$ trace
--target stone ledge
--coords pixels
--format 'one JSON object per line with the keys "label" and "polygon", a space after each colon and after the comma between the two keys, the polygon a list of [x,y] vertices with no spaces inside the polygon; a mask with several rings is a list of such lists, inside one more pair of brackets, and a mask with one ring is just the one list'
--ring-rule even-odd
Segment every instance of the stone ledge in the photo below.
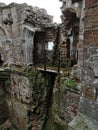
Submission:
{"label": "stone ledge", "polygon": [[8,79],[10,75],[9,71],[5,70],[1,68],[0,69],[0,83],[3,79],[4,80]]}
{"label": "stone ledge", "polygon": [[80,113],[76,116],[77,117],[73,119],[73,121],[68,124],[68,130],[98,130],[98,121],[92,119],[88,117],[81,113]]}

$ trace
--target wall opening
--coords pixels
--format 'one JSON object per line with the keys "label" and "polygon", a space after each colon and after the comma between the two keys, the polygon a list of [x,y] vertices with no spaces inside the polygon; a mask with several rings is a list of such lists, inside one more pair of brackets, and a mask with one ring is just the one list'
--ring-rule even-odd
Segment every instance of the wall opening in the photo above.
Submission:
{"label": "wall opening", "polygon": [[26,66],[27,65],[33,64],[33,50],[34,46],[33,44],[34,36],[34,32],[32,30],[28,30],[30,29],[25,27],[23,31],[23,42],[22,40],[23,44],[23,53],[22,51],[23,55],[23,62]]}
{"label": "wall opening", "polygon": [[50,41],[47,43],[46,50],[49,51],[53,51],[54,43]]}
{"label": "wall opening", "polygon": [[1,52],[0,55],[0,67],[2,67],[3,63],[4,63],[2,59]]}

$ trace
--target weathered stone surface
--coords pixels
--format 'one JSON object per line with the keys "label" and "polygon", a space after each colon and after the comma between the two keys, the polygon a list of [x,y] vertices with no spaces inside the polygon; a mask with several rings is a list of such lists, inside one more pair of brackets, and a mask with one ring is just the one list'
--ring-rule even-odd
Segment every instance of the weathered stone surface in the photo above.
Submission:
{"label": "weathered stone surface", "polygon": [[98,30],[91,30],[93,31],[88,30],[84,32],[84,39],[85,45],[89,45],[89,47],[93,47],[91,46],[96,45],[97,47],[98,42],[97,44],[98,38],[97,33],[98,35]]}
{"label": "weathered stone surface", "polygon": [[89,1],[91,0],[86,0],[86,4],[85,2],[87,8],[92,7],[98,4],[98,1],[97,0]]}
{"label": "weathered stone surface", "polygon": [[[0,81],[3,80],[4,88],[4,94],[6,91],[6,94],[4,98],[3,95],[3,91],[0,91],[1,95],[0,96],[1,107],[4,107],[4,112],[1,108],[0,111],[0,116],[4,115],[5,110],[7,109],[6,107],[1,104],[5,102],[6,101],[9,112],[9,118],[11,122],[12,125],[10,129],[10,127],[5,127],[9,129],[28,130],[34,129],[39,130],[40,130],[44,127],[45,119],[46,121],[48,109],[52,91],[53,84],[52,81],[54,82],[51,75],[45,74],[33,69],[33,70],[29,67],[25,69],[24,70],[23,66],[31,66],[38,57],[41,57],[41,53],[37,53],[41,50],[42,55],[45,55],[42,53],[45,49],[45,46],[50,42],[55,42],[56,38],[56,33],[55,35],[57,25],[54,25],[52,21],[53,17],[47,14],[46,10],[35,7],[28,6],[27,4],[22,4],[12,3],[8,5],[0,4],[0,11],[1,9],[0,18],[0,68],[1,66],[1,60],[3,63],[3,67],[7,69],[8,69],[8,73],[3,69],[1,74],[1,70],[0,72]],[[51,58],[53,53],[47,51],[48,56],[47,54],[48,59],[52,62]],[[5,120],[1,117],[0,120],[4,122]],[[38,48],[40,50],[37,50],[37,46]],[[37,54],[37,58],[35,54]]]}
{"label": "weathered stone surface", "polygon": [[6,91],[5,85],[5,81],[9,79],[9,75],[8,72],[7,72],[2,69],[0,71],[0,125],[2,125],[8,118],[8,108],[6,102],[6,94],[5,89]]}
{"label": "weathered stone surface", "polygon": [[[98,75],[97,68],[98,64],[97,61],[98,57],[97,59],[98,54],[97,49],[98,49],[97,44],[98,39],[97,37],[98,31],[97,33],[98,24],[97,19],[98,19],[97,15],[98,7],[98,1],[96,0],[91,0],[93,1],[88,0],[74,1],[69,0],[71,1],[62,0],[63,4],[62,8],[61,9],[63,14],[62,19],[62,26],[64,30],[63,34],[66,34],[64,38],[61,39],[65,39],[65,43],[68,36],[70,40],[70,50],[72,47],[71,45],[74,43],[74,49],[76,49],[77,49],[78,46],[78,64],[79,65],[81,66],[75,66],[72,69],[71,76],[75,79],[76,79],[78,83],[78,87],[81,92],[81,97],[79,103],[79,107],[78,111],[82,113],[74,118],[74,119],[70,124],[69,122],[68,130],[94,130],[98,129],[97,122],[98,119],[97,118],[98,115],[94,113],[97,113],[97,106],[98,108],[97,100],[98,96],[97,87],[97,73]],[[79,36],[79,40],[78,43],[75,41],[75,43],[72,38],[76,39],[75,38],[75,34],[74,36],[72,35],[74,32],[74,24],[72,21],[72,18],[74,18],[74,14],[75,12],[80,21],[79,22],[79,32],[77,36]],[[75,10],[75,6],[78,6],[80,3],[80,14],[82,15],[77,15],[78,12]],[[75,45],[77,44],[77,47],[75,48]],[[70,27],[73,26],[73,29]],[[77,24],[76,23],[78,24],[78,22],[74,23]],[[82,116],[82,114],[84,115],[86,116]],[[68,47],[67,50],[68,52]]]}
{"label": "weathered stone surface", "polygon": [[8,90],[11,94],[12,95],[14,96],[15,94],[15,97],[19,100],[23,102],[30,103],[31,99],[30,99],[32,95],[32,88],[30,88],[30,85],[28,77],[23,76],[18,74],[11,74],[11,85],[9,89],[8,87]]}
{"label": "weathered stone surface", "polygon": [[80,100],[80,104],[79,111],[85,115],[97,121],[98,121],[98,113],[97,115],[98,111],[98,102],[95,101],[95,102],[89,99],[89,100],[86,98],[81,98]]}
{"label": "weathered stone surface", "polygon": [[[48,15],[46,11],[37,7],[32,7],[25,4],[19,4],[13,3],[9,5],[0,4],[0,67],[2,66],[5,68],[11,68],[8,72],[3,69],[0,69],[0,82],[2,86],[0,86],[0,120],[2,125],[9,118],[12,124],[5,128],[2,126],[1,129],[20,130],[67,130],[65,129],[74,130],[97,130],[98,126],[97,124],[98,118],[98,78],[98,53],[97,40],[98,42],[97,33],[98,20],[97,16],[98,2],[95,0],[89,1],[91,0],[60,0],[63,2],[63,6],[61,7],[62,13],[62,24],[60,25],[53,24],[52,20],[52,16]],[[54,65],[58,66],[58,75],[51,72],[45,71],[46,67],[41,64],[48,65]],[[62,69],[62,73],[66,70],[68,71],[73,66],[71,74],[72,75],[66,74],[60,74],[59,71],[64,66],[64,71]],[[44,68],[43,72],[37,70],[33,68],[33,63],[35,67],[40,64]],[[54,47],[52,51],[49,51],[47,47],[49,42],[53,43]],[[76,65],[79,62],[80,66]],[[8,109],[9,111],[9,116],[8,113]],[[67,83],[65,82],[67,79]]]}
{"label": "weathered stone surface", "polygon": [[[0,13],[0,49],[1,57],[4,63],[5,68],[6,67],[9,66],[10,68],[11,64],[20,65],[20,66],[24,64],[25,65],[32,64],[33,62],[33,58],[34,34],[37,30],[38,31],[44,30],[45,27],[51,27],[51,25],[54,29],[53,25],[52,16],[48,15],[46,11],[46,10],[35,7],[28,6],[27,4],[19,4],[13,3],[9,5],[7,5],[3,8],[1,5],[0,10],[2,10],[2,13]],[[51,32],[50,33],[51,35]]]}
{"label": "weathered stone surface", "polygon": [[97,121],[92,119],[93,118],[88,118],[90,117],[83,115],[85,114],[79,113],[77,117],[72,121],[74,122],[69,123],[69,125],[68,130],[97,130],[98,128],[98,122]]}
{"label": "weathered stone surface", "polygon": [[76,92],[80,90],[75,90],[76,86],[74,88],[68,87],[63,83],[66,79],[67,77],[64,75],[59,76],[61,77],[57,76],[56,78],[55,85],[53,90],[52,105],[50,108],[49,117],[46,124],[46,129],[48,130],[52,129],[67,130],[67,125],[70,121],[76,117],[78,109],[78,104],[79,106],[78,101],[79,103],[80,94]]}
{"label": "weathered stone surface", "polygon": [[40,27],[40,25],[44,27],[46,26],[44,25],[48,26],[48,22],[50,25],[52,22],[52,16],[49,16],[46,11],[45,9],[40,9],[37,7],[28,7],[26,11],[27,11],[27,18],[26,16],[25,22],[28,22],[32,24],[33,26]]}
{"label": "weathered stone surface", "polygon": [[[46,120],[50,103],[51,95],[52,91],[53,79],[51,79],[51,75],[45,74],[38,71],[31,67],[27,71],[26,69],[25,73],[16,71],[10,71],[10,79],[9,86],[7,86],[8,84],[8,82],[6,82],[5,87],[7,93],[6,94],[6,101],[9,112],[9,118],[11,122],[13,128],[20,130],[27,130],[33,128],[31,129],[41,130],[44,126],[45,120]],[[4,105],[4,107],[6,111],[6,107]]]}
{"label": "weathered stone surface", "polygon": [[27,124],[28,120],[27,115],[28,106],[27,105],[22,103],[16,99],[15,98],[14,96],[9,97],[8,95],[7,98],[7,102],[9,110],[9,118],[13,126],[14,127],[15,127],[20,130],[22,129],[27,130],[28,128],[28,122]]}
{"label": "weathered stone surface", "polygon": [[0,1],[0,7],[6,6],[6,4],[5,3],[1,3]]}
{"label": "weathered stone surface", "polygon": [[98,11],[98,6],[97,4],[94,8],[92,5],[92,8],[87,9],[85,13],[86,17],[85,18],[85,29],[89,29],[96,28],[98,27],[98,22],[97,24],[98,19],[98,15],[97,17]]}
{"label": "weathered stone surface", "polygon": [[78,80],[79,80],[86,86],[92,86],[94,79],[94,74],[93,70],[89,64],[87,63],[84,64],[86,65],[80,65],[82,66],[76,65],[72,68],[71,76]]}

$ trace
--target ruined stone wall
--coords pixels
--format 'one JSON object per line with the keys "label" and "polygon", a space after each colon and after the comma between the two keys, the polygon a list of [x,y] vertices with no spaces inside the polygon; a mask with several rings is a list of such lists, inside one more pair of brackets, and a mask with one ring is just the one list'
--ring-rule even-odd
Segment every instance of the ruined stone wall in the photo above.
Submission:
{"label": "ruined stone wall", "polygon": [[[21,33],[23,21],[22,20],[22,15],[18,14],[21,12],[22,12],[22,8],[19,7],[14,4],[11,5],[2,7],[0,7],[1,13],[1,23],[0,21],[1,27],[1,33],[3,29],[4,34],[4,38],[2,38],[2,33],[1,36],[1,52],[2,58],[4,62],[5,67],[7,65],[5,64],[15,63],[19,64],[22,60],[20,46],[21,48]],[[23,5],[23,9],[24,7],[26,5]]]}
{"label": "ruined stone wall", "polygon": [[11,73],[11,75],[9,81],[9,86],[6,86],[6,100],[8,107],[9,114],[9,118],[7,119],[9,119],[11,123],[13,128],[18,129],[24,129],[24,130],[28,129],[28,116],[27,116],[29,104],[31,100],[30,100],[32,93],[32,89],[30,87],[30,83],[28,77],[25,77],[25,75],[17,73]]}
{"label": "ruined stone wall", "polygon": [[[10,77],[5,83],[5,89],[6,95],[5,93],[6,99],[7,108],[3,105],[4,106],[4,110],[7,110],[7,113],[8,115],[4,121],[8,119],[9,120],[11,125],[10,126],[6,125],[8,126],[5,125],[5,128],[13,129],[18,130],[30,130],[34,129],[38,130],[42,130],[44,126],[45,122],[47,118],[48,111],[50,103],[51,97],[53,86],[53,82],[54,82],[51,76],[52,75],[42,73],[38,71],[31,67],[31,69],[29,66],[29,69],[24,70],[25,72],[14,71],[10,71]],[[3,123],[3,119],[1,119]],[[2,117],[1,114],[0,117]],[[1,111],[1,107],[0,109]],[[0,127],[1,129],[1,125]],[[4,128],[3,126],[2,128]]]}
{"label": "ruined stone wall", "polygon": [[98,15],[97,17],[98,12],[98,8],[97,4],[98,2],[94,1],[95,2],[91,4],[90,0],[89,2],[88,0],[86,3],[86,9],[85,16],[86,14],[85,21],[85,32],[84,37],[85,35],[84,40],[86,41],[84,41],[87,46],[87,44],[90,45],[91,44],[97,46],[98,36],[97,38],[98,31],[97,29],[98,25],[98,21],[97,23],[98,19]]}
{"label": "ruined stone wall", "polygon": [[[79,7],[77,10],[74,3],[79,1],[75,0],[75,1],[68,1],[63,0],[62,14],[62,23],[59,29],[52,26],[52,21],[51,16],[47,15],[46,10],[39,10],[39,8],[33,8],[24,4],[20,5],[16,4],[12,4],[8,6],[3,5],[3,7],[0,7],[1,12],[0,17],[1,17],[0,26],[0,45],[1,57],[4,62],[4,66],[7,66],[7,64],[14,63],[18,67],[12,66],[13,70],[9,70],[9,78],[1,84],[0,89],[0,99],[2,96],[2,100],[0,100],[0,108],[1,122],[2,120],[2,113],[6,113],[3,122],[7,119],[9,119],[11,123],[11,127],[7,127],[10,129],[21,130],[56,130],[54,129],[64,130],[68,129],[69,130],[97,130],[98,128],[98,76],[98,53],[97,40],[98,42],[97,33],[97,20],[97,1],[93,0],[92,1],[88,0],[86,1],[84,0],[79,2]],[[65,60],[69,47],[69,39],[70,41],[70,49],[78,49],[79,54],[78,57],[79,59],[77,64],[81,66],[73,66],[72,72],[66,71],[61,71],[57,74],[49,72],[40,72],[31,67],[30,66],[26,68],[18,66],[19,65],[33,65],[32,59],[35,58],[34,60],[38,58],[38,55],[41,59],[40,53],[44,57],[42,51],[46,50],[45,46],[48,41],[52,41],[56,43],[54,47],[55,51],[58,52],[53,54],[61,53],[61,58]],[[70,58],[75,58],[70,55],[66,58]],[[31,51],[35,51],[33,56]],[[33,50],[33,44],[36,50]],[[3,85],[5,89],[2,89]],[[4,104],[4,110],[2,109]],[[2,103],[3,98],[4,102]]]}
{"label": "ruined stone wall", "polygon": [[87,8],[94,6],[96,6],[98,3],[98,1],[97,0],[89,1],[91,0],[86,0],[86,3],[85,4]]}
{"label": "ruined stone wall", "polygon": [[[98,70],[97,68],[98,64],[97,59],[98,61],[97,43],[98,39],[97,38],[97,26],[98,28],[97,21],[97,4],[98,2],[94,0],[90,1],[89,0],[85,1],[82,2],[84,2],[83,6],[85,6],[84,17],[82,17],[83,15],[80,16],[84,19],[81,19],[83,24],[82,25],[80,24],[81,29],[82,27],[82,31],[80,30],[80,34],[83,33],[82,34],[80,38],[82,38],[82,43],[80,47],[81,50],[82,48],[83,55],[81,52],[83,60],[84,61],[80,60],[83,64],[82,66],[78,66],[76,70],[77,75],[81,83],[81,97],[79,103],[79,112],[77,117],[70,123],[69,124],[68,130],[74,130],[85,129],[90,130],[88,129],[94,130],[92,129],[97,130],[98,128],[97,121],[98,123],[97,106],[98,108],[97,96],[98,98],[97,90]],[[79,124],[81,125],[78,125]]]}
{"label": "ruined stone wall", "polygon": [[24,65],[31,64],[32,64],[33,57],[32,52],[33,54],[33,46],[34,34],[36,30],[40,31],[44,28],[42,27],[47,27],[47,26],[52,24],[52,16],[48,15],[46,11],[44,9],[40,9],[37,7],[33,7],[29,6],[26,4],[21,4],[11,3],[13,4],[1,6],[0,9],[1,10],[0,17],[0,43],[1,47],[0,51],[1,53],[2,59],[4,62],[4,66],[7,66],[11,64],[21,65],[26,64]]}
{"label": "ruined stone wall", "polygon": [[82,1],[81,13],[79,27],[79,42],[77,46],[78,52],[78,64],[82,64],[83,63],[84,51],[84,24],[85,10],[85,0]]}
{"label": "ruined stone wall", "polygon": [[[52,105],[50,107],[48,118],[49,116],[48,120],[47,118],[46,126],[45,130],[51,130],[49,129],[53,130],[55,129],[62,130],[67,130],[68,124],[70,122],[76,117],[78,111],[80,95],[80,91],[78,87],[74,84],[76,82],[75,80],[71,79],[71,77],[66,74],[66,72],[60,75],[57,75],[56,78],[53,90],[52,97],[52,103],[51,101]],[[72,84],[68,85],[67,82],[67,81],[70,82],[70,81],[75,82]],[[71,80],[69,81],[67,80]]]}
{"label": "ruined stone wall", "polygon": [[[81,1],[75,1],[71,0],[73,1],[63,1],[62,0],[63,4],[61,8],[62,14],[61,19],[62,17],[61,34],[61,41],[60,45],[61,53],[61,57],[65,57],[61,59],[65,59],[68,51],[67,43],[67,39],[71,40],[70,41],[69,49],[70,49],[69,53],[71,61],[74,59],[74,55],[73,51],[71,53],[71,50],[76,50],[78,51],[78,64],[82,64],[84,60],[87,60],[90,56],[91,55],[96,52],[97,53],[96,49],[97,49],[97,39],[98,41],[97,32],[98,34],[97,29],[98,24],[97,21],[98,21],[97,16],[97,1],[92,1],[92,2],[88,0],[86,2],[85,0]],[[78,27],[78,35],[76,36],[75,37],[74,27]],[[76,17],[79,20],[78,22],[76,19]],[[61,43],[65,43],[64,45]],[[88,52],[89,50],[90,52],[90,53]],[[65,48],[64,50],[62,49]],[[64,56],[63,54],[64,51]],[[96,47],[94,47],[95,45]]]}
{"label": "ruined stone wall", "polygon": [[[9,73],[10,75],[7,81],[6,80],[3,82],[4,88],[5,86],[4,92],[5,96],[3,99],[3,94],[1,93],[2,100],[7,101],[0,104],[0,119],[1,123],[0,125],[0,129],[7,129],[7,128],[11,130],[13,129],[17,130],[29,130],[34,129],[39,130],[43,129],[47,116],[48,108],[50,103],[51,95],[53,87],[53,82],[54,76],[52,79],[52,76],[45,73],[38,72],[37,70],[29,68],[29,67],[24,69],[24,65],[32,65],[34,61],[33,62],[34,54],[34,49],[36,49],[35,52],[41,51],[40,50],[40,48],[45,49],[45,45],[44,42],[47,44],[48,41],[55,41],[55,27],[52,22],[52,16],[48,15],[46,11],[44,9],[40,9],[37,7],[33,7],[29,6],[26,4],[19,4],[13,3],[9,5],[1,4],[0,5],[0,48],[1,58],[0,60],[3,61],[3,66],[4,68],[8,67],[10,68]],[[38,48],[33,48],[36,46],[36,41],[42,45]],[[9,124],[5,124],[7,119],[8,119]],[[0,92],[2,92],[2,85],[0,88]],[[5,114],[3,118],[1,113]],[[36,38],[36,33],[38,33],[38,35]],[[40,37],[42,38],[40,42]],[[43,46],[44,44],[44,48],[42,48]],[[4,110],[2,109],[4,106]],[[37,58],[39,57],[34,57]],[[0,64],[1,65],[1,61]]]}
{"label": "ruined stone wall", "polygon": [[97,72],[98,73],[96,66],[97,68],[97,64],[98,56],[97,58],[98,54],[97,49],[98,49],[98,45],[97,40],[98,42],[98,35],[97,37],[98,31],[98,21],[97,23],[98,19],[97,14],[98,10],[98,6],[96,1],[93,1],[93,3],[91,6],[90,1],[86,1],[86,6],[87,6],[85,11],[85,15],[84,24],[85,22],[84,31],[84,62],[86,62],[86,60],[88,60],[87,62],[89,62],[90,63],[93,70],[96,76],[97,76]]}
{"label": "ruined stone wall", "polygon": [[[98,23],[97,14],[98,8],[98,4],[97,0],[91,0],[93,1],[87,0],[82,0],[84,1],[80,1],[81,2],[80,7],[80,12],[78,16],[79,20],[79,33],[78,38],[79,36],[79,42],[77,43],[78,55],[78,65],[73,67],[72,71],[73,75],[72,77],[75,79],[77,79],[77,83],[80,83],[76,85],[76,86],[80,88],[81,93],[80,100],[77,101],[79,101],[78,114],[68,125],[68,130],[78,130],[82,129],[91,130],[97,130],[98,128],[97,122],[98,122],[97,108],[98,106],[97,99],[98,95],[97,93],[97,89],[98,81],[97,83],[98,73],[98,54],[97,49],[98,49],[97,45],[98,37],[97,38],[98,31],[97,33]],[[74,22],[71,23],[69,22],[72,17],[72,10],[77,14],[79,12],[73,8],[73,4],[78,1],[74,1],[72,0],[71,2],[69,1],[63,1],[62,13],[63,13],[62,19],[63,19],[63,30],[65,26],[66,30],[65,40],[69,35],[69,38],[71,34],[70,32],[74,29],[70,30],[70,26],[67,25],[72,25],[73,23]],[[70,12],[68,10],[72,9]],[[67,26],[69,28],[66,28],[66,24]],[[66,16],[66,19],[63,18],[65,18]],[[70,106],[72,105],[71,103]],[[67,9],[66,7],[67,5]]]}
{"label": "ruined stone wall", "polygon": [[69,66],[71,66],[71,67],[75,64],[77,64],[78,60],[78,52],[79,36],[79,31],[80,27],[79,29],[81,15],[82,3],[81,1],[75,1],[71,0],[71,1],[64,0],[61,8],[62,14],[61,19],[62,19],[61,30],[60,29],[61,34],[60,37],[61,35],[60,46],[61,58],[62,62],[65,62],[65,67],[68,62],[69,62]]}
{"label": "ruined stone wall", "polygon": [[[34,57],[33,55],[34,59],[33,57],[34,61],[34,64],[37,65],[44,64],[42,65],[46,64],[44,63],[46,59],[47,65],[52,64],[53,58],[53,53],[55,50],[54,51],[54,47],[56,44],[56,32],[57,32],[56,30],[56,26],[52,26],[50,27],[45,28],[45,31],[38,32],[38,30],[35,34],[34,39]],[[51,44],[52,42],[53,46],[52,50],[48,50],[52,47],[50,46],[49,48],[49,44]]]}
{"label": "ruined stone wall", "polygon": [[[0,82],[0,125],[2,125],[8,118],[8,108],[6,102],[6,94],[5,89],[7,88],[3,87],[6,85],[4,83],[6,79],[1,78],[5,75],[2,75],[5,73],[1,72],[0,77],[1,77]],[[0,128],[1,128],[1,127],[0,126]]]}

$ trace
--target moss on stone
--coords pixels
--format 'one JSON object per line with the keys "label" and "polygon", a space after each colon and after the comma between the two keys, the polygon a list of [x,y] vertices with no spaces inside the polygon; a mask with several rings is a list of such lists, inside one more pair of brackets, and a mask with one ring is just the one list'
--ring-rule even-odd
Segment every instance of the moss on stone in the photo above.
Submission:
{"label": "moss on stone", "polygon": [[50,107],[48,120],[47,121],[44,129],[42,130],[67,130],[67,127],[66,122],[65,122],[59,118],[58,113],[56,110],[53,110],[53,107]]}

